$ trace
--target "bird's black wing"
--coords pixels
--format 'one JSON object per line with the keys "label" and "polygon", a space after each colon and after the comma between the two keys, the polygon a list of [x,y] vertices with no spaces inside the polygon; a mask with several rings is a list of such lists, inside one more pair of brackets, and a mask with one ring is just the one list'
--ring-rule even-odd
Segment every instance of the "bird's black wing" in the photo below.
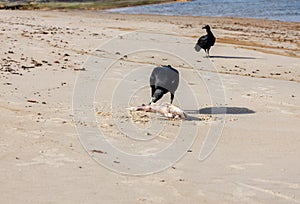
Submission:
{"label": "bird's black wing", "polygon": [[212,46],[215,44],[216,39],[213,35],[211,36],[209,42],[210,40],[209,45]]}
{"label": "bird's black wing", "polygon": [[208,40],[208,36],[206,35],[201,37],[198,39],[198,40],[197,44],[202,48],[204,48],[207,44]]}
{"label": "bird's black wing", "polygon": [[207,44],[208,40],[208,36],[206,35],[201,37],[200,37],[197,42],[195,46],[195,50],[198,52],[202,49],[200,48],[206,49]]}
{"label": "bird's black wing", "polygon": [[150,86],[154,86],[155,88],[159,87],[164,89],[172,93],[174,93],[178,87],[179,83],[179,72],[175,69],[171,67],[155,67],[150,77]]}
{"label": "bird's black wing", "polygon": [[151,74],[150,79],[150,86],[155,86],[156,84],[156,82],[157,74],[159,70],[158,71],[158,67],[154,68],[154,69]]}

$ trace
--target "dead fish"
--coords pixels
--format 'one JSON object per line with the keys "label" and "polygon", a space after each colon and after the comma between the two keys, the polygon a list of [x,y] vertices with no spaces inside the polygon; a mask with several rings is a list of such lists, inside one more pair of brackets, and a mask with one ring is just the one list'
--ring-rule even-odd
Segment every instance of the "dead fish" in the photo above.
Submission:
{"label": "dead fish", "polygon": [[148,112],[159,113],[163,115],[168,118],[185,119],[186,119],[187,115],[185,114],[183,110],[182,110],[178,107],[169,103],[163,103],[160,105],[145,105],[134,107],[129,108],[130,111],[143,111]]}

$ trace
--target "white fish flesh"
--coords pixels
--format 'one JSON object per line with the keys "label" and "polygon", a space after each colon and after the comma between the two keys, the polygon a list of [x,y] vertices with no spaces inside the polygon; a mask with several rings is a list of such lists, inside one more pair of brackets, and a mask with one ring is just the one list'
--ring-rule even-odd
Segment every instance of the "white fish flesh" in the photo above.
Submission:
{"label": "white fish flesh", "polygon": [[186,119],[186,115],[183,110],[182,110],[178,107],[168,103],[163,103],[160,105],[145,105],[134,107],[129,108],[130,111],[143,111],[148,112],[159,113],[163,115],[168,118],[173,118]]}

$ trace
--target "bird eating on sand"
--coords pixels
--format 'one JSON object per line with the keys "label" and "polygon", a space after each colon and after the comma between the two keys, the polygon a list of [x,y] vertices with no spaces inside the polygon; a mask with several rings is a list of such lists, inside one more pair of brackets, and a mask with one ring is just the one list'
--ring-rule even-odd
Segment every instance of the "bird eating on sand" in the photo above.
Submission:
{"label": "bird eating on sand", "polygon": [[176,89],[177,90],[179,83],[179,73],[176,69],[169,65],[164,65],[159,67],[155,67],[152,72],[150,78],[151,96],[151,100],[149,104],[149,105],[155,103],[163,97],[166,93],[170,92],[171,96],[170,104],[171,103],[172,104],[174,97]]}
{"label": "bird eating on sand", "polygon": [[[151,96],[151,100],[149,105],[145,105],[134,107],[129,108],[130,111],[143,111],[148,112],[159,113],[168,118],[182,119],[186,119],[186,115],[183,110],[176,106],[172,105],[175,93],[178,87],[179,83],[179,73],[176,69],[169,65],[164,65],[159,67],[155,67],[152,72],[150,78]],[[159,105],[155,105],[156,102],[162,98],[164,94],[168,93],[169,91],[171,95],[170,103],[163,103]]]}
{"label": "bird eating on sand", "polygon": [[198,40],[194,48],[198,53],[203,48],[206,53],[209,58],[209,51],[211,47],[215,44],[216,39],[211,30],[209,25],[207,25],[202,28],[202,29],[206,29],[207,35],[201,36]]}

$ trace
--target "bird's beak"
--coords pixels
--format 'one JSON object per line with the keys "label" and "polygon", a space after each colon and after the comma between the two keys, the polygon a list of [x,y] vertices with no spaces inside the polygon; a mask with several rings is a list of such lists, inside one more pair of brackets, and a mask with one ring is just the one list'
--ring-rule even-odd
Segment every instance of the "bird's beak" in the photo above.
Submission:
{"label": "bird's beak", "polygon": [[202,26],[202,29],[206,29],[205,25],[203,28]]}

